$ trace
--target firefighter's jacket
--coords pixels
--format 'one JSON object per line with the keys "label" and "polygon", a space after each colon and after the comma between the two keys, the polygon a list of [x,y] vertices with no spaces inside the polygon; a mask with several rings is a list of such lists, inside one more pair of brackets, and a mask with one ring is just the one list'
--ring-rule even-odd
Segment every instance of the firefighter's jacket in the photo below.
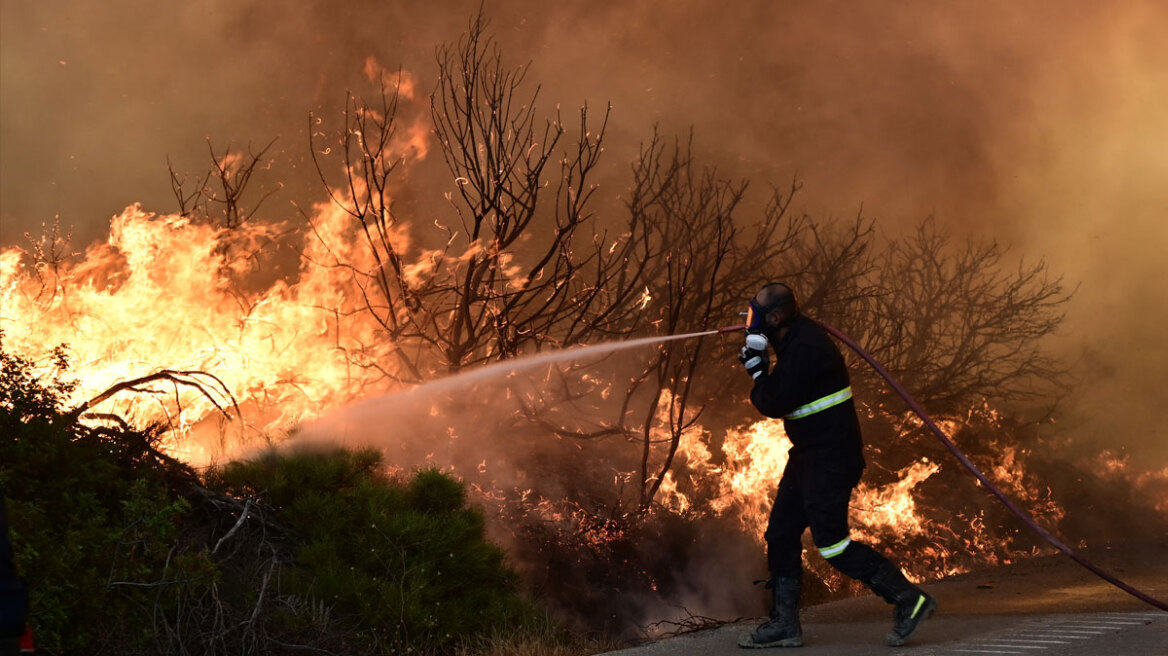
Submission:
{"label": "firefighter's jacket", "polygon": [[845,361],[839,349],[826,332],[814,321],[800,314],[789,320],[790,328],[782,338],[771,341],[776,361],[769,374],[764,374],[755,379],[751,400],[760,413],[773,418],[783,418],[786,432],[793,445],[791,455],[823,456],[863,466],[862,439],[854,402],[851,396],[849,375]]}

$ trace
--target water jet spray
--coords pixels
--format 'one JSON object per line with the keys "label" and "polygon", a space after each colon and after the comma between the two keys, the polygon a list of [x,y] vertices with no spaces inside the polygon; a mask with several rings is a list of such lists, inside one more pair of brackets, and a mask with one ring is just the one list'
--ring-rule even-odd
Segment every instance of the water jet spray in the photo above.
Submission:
{"label": "water jet spray", "polygon": [[370,421],[384,413],[387,406],[399,405],[405,407],[418,404],[425,395],[451,391],[469,385],[481,383],[538,367],[666,342],[703,337],[746,328],[744,326],[734,326],[724,329],[715,329],[677,335],[657,336],[558,349],[513,359],[503,360],[423,383],[408,389],[365,399],[329,413],[301,427],[296,438],[303,441],[329,438],[330,432],[338,425]]}
{"label": "water jet spray", "polygon": [[[815,320],[818,325],[852,349],[872,367],[897,393],[922,420],[925,424],[966,469],[1004,506],[1059,551],[1104,580],[1142,601],[1161,610],[1168,611],[1168,603],[1157,599],[1131,586],[1093,563],[1064,543],[1040,525],[1024,510],[1017,505],[980,470],[955,444],[916,401],[883,366],[853,340],[837,329],[819,320]],[[722,334],[745,330],[747,325],[734,325],[716,329],[715,333]]]}

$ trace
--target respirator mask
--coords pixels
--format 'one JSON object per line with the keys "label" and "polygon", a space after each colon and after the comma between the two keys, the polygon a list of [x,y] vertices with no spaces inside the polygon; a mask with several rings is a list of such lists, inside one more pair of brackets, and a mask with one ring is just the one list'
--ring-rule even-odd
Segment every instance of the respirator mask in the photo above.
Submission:
{"label": "respirator mask", "polygon": [[[789,297],[780,297],[777,302],[769,305],[763,305],[753,298],[749,302],[749,306],[746,314],[746,328],[748,335],[758,335],[764,338],[777,329],[786,325],[792,318],[798,314],[798,303],[793,291],[790,286],[785,283],[768,283],[764,288],[774,285],[781,285],[790,292]],[[771,326],[767,324],[767,316],[773,312],[780,312],[782,317],[778,326]]]}
{"label": "respirator mask", "polygon": [[765,306],[758,303],[754,298],[749,301],[749,307],[746,313],[746,329],[748,333],[763,333],[767,330],[766,318],[769,313],[777,308],[770,306]]}

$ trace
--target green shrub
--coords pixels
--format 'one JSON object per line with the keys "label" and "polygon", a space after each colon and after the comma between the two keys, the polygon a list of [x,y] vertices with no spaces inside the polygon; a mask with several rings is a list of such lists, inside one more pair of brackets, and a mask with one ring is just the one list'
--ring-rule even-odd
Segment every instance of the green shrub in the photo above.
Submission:
{"label": "green shrub", "polygon": [[117,640],[144,643],[150,638],[149,621],[139,614],[150,592],[141,586],[112,584],[155,582],[177,532],[178,522],[189,506],[168,491],[164,474],[145,455],[144,447],[158,437],[154,431],[88,429],[80,425],[60,408],[72,385],[63,379],[68,366],[61,350],[56,351],[54,375],[45,383],[32,375],[32,362],[4,352],[0,343],[0,490],[8,500],[8,523],[18,573],[29,583],[31,617],[40,650],[74,654]]}
{"label": "green shrub", "polygon": [[518,576],[505,565],[502,551],[485,540],[483,514],[467,505],[464,485],[436,470],[420,471],[406,481],[387,477],[380,453],[370,450],[275,454],[210,470],[203,478],[156,452],[157,429],[88,428],[62,407],[71,388],[64,351],[57,351],[55,372],[47,379],[37,379],[31,362],[4,352],[0,341],[0,488],[7,499],[10,534],[20,575],[29,582],[33,624],[41,652],[77,654],[153,654],[280,653],[286,648],[368,654],[511,653],[512,647],[578,650],[573,639],[518,594]]}
{"label": "green shrub", "polygon": [[255,494],[272,507],[296,541],[295,566],[285,569],[282,592],[327,605],[333,616],[395,648],[444,648],[500,630],[532,625],[539,616],[533,607],[519,596],[517,575],[505,566],[502,551],[485,540],[483,517],[478,510],[466,506],[463,484],[435,470],[420,471],[407,484],[385,477],[380,453],[372,450],[338,451],[267,455],[254,461],[231,463],[208,475],[208,486],[233,495]]}

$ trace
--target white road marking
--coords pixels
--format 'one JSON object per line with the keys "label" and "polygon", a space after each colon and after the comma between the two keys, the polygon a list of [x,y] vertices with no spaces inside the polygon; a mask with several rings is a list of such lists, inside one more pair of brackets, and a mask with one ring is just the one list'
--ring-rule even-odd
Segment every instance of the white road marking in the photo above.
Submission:
{"label": "white road marking", "polygon": [[1102,636],[1114,636],[1133,626],[1147,626],[1168,620],[1168,613],[1141,613],[1096,615],[1068,615],[1023,621],[1012,627],[993,634],[939,646],[941,651],[921,652],[934,656],[949,654],[1026,654],[1030,656],[1040,656],[1039,652],[1062,651],[1058,648],[1063,645],[1083,645]]}
{"label": "white road marking", "polygon": [[1029,637],[1024,640],[1015,640],[1015,638],[1007,637],[995,637],[994,640],[1001,642],[1023,642],[1030,643],[1053,644],[1071,644],[1063,640],[1040,640],[1040,638],[1033,637]]}

